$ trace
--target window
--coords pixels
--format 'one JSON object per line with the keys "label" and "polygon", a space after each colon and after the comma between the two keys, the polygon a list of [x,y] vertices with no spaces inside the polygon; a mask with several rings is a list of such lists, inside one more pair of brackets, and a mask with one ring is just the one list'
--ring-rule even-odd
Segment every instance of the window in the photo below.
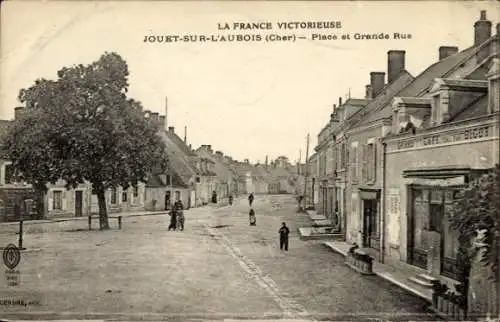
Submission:
{"label": "window", "polygon": [[359,176],[358,171],[359,166],[358,161],[358,148],[357,144],[353,144],[353,145],[351,148],[351,159],[350,163],[351,169],[351,180],[353,181],[357,181]]}
{"label": "window", "polygon": [[63,195],[62,197],[63,192],[61,191],[53,191],[53,210],[62,210],[62,201]]}
{"label": "window", "polygon": [[117,192],[116,188],[112,188],[111,191],[111,195],[110,200],[111,204],[115,205],[116,203],[117,205]]}
{"label": "window", "polygon": [[196,177],[196,183],[200,183],[201,181],[200,177]]}
{"label": "window", "polygon": [[348,152],[344,143],[342,143],[341,148],[341,154],[342,152],[341,159],[341,168],[344,170],[347,164],[348,156]]}
{"label": "window", "polygon": [[175,201],[179,201],[180,199],[180,191],[175,191]]}
{"label": "window", "polygon": [[172,185],[172,179],[171,175],[167,175],[166,178],[166,185],[168,186]]}
{"label": "window", "polygon": [[363,147],[362,156],[362,177],[365,182],[371,182],[375,181],[376,168],[376,164],[375,143],[369,143]]}
{"label": "window", "polygon": [[138,187],[133,187],[133,197],[136,198],[138,197]]}
{"label": "window", "polygon": [[5,164],[5,184],[9,184],[14,182],[14,173],[13,168],[11,164],[7,164],[6,166]]}
{"label": "window", "polygon": [[127,190],[126,190],[122,192],[122,202],[127,202],[127,198],[128,194],[127,195]]}

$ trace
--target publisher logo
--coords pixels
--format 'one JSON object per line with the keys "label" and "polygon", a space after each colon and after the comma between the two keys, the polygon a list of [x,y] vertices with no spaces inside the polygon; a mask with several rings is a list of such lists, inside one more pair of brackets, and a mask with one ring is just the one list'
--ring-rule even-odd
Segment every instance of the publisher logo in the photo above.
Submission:
{"label": "publisher logo", "polygon": [[13,270],[19,264],[21,257],[21,253],[19,249],[16,245],[12,244],[9,244],[4,248],[3,253],[3,260],[5,265],[11,270]]}

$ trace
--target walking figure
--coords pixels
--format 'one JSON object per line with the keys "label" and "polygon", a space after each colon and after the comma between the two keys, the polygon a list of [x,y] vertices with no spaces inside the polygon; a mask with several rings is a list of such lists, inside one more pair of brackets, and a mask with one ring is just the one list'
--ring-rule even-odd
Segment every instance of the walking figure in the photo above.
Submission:
{"label": "walking figure", "polygon": [[254,199],[254,197],[253,193],[250,193],[249,198],[248,196],[249,206],[251,207],[253,203]]}
{"label": "walking figure", "polygon": [[249,214],[249,222],[250,226],[256,226],[256,220],[255,213],[253,209],[250,209]]}
{"label": "walking figure", "polygon": [[288,251],[288,243],[289,237],[288,237],[290,232],[288,227],[287,227],[285,221],[284,223],[283,221],[282,226],[279,230],[280,242],[280,250],[283,250]]}
{"label": "walking figure", "polygon": [[233,203],[233,197],[231,194],[228,199],[229,203],[229,205],[232,205]]}
{"label": "walking figure", "polygon": [[168,231],[173,230],[175,231],[176,230],[177,222],[177,211],[175,205],[169,213],[170,217],[170,224],[168,228]]}

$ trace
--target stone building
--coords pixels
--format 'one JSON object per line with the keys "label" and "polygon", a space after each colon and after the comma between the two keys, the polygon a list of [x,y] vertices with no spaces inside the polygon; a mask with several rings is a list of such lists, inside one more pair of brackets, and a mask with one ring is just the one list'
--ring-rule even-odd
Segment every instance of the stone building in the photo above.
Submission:
{"label": "stone building", "polygon": [[346,133],[347,125],[352,116],[369,103],[371,98],[370,93],[366,93],[368,95],[365,99],[349,98],[344,104],[339,97],[339,106],[334,105],[334,109],[330,117],[330,137],[333,148],[333,170],[331,170],[330,178],[333,183],[333,188],[332,201],[330,207],[330,219],[335,226],[336,230],[343,233],[345,239],[347,228],[346,223],[347,209],[346,204],[347,200],[346,191],[346,186],[348,183],[348,166],[349,162],[348,157],[349,156],[347,147],[348,145]]}
{"label": "stone building", "polygon": [[405,55],[404,51],[388,51],[388,82],[385,83],[385,72],[370,72],[370,88],[366,93],[372,97],[368,103],[355,111],[345,120],[339,130],[341,136],[337,138],[340,144],[339,151],[345,151],[340,163],[342,168],[338,170],[339,176],[339,181],[344,183],[346,200],[344,200],[346,240],[376,251],[380,249],[381,228],[379,224],[381,216],[381,195],[380,191],[381,183],[380,169],[381,151],[378,140],[387,134],[389,121],[384,119],[370,120],[382,110],[400,90],[411,82],[413,78],[404,68]]}
{"label": "stone building", "polygon": [[195,151],[200,156],[209,160],[213,163],[213,170],[216,175],[215,190],[217,194],[219,201],[226,201],[229,196],[234,192],[237,184],[237,179],[234,172],[230,167],[225,161],[224,154],[220,151],[213,151],[211,145],[203,145]]}
{"label": "stone building", "polygon": [[319,201],[319,183],[318,179],[319,167],[318,153],[315,152],[309,157],[307,170],[308,172],[307,188],[306,197],[306,205],[311,205],[316,209],[317,205]]}
{"label": "stone building", "polygon": [[[329,124],[320,132],[317,150],[318,178],[321,182],[318,209],[327,215],[331,209],[328,158],[330,140],[334,142],[334,168],[335,189],[333,202],[345,220],[343,224],[347,243],[356,243],[379,261],[416,274],[410,279],[421,286],[430,288],[430,280],[438,279],[454,288],[458,278],[457,253],[457,239],[445,218],[449,212],[455,193],[474,178],[499,163],[499,104],[500,100],[499,69],[499,25],[496,26],[496,35],[492,35],[491,22],[487,20],[486,11],[481,11],[479,19],[473,26],[474,42],[471,47],[461,50],[454,46],[442,46],[438,48],[436,61],[414,78],[405,69],[405,50],[392,50],[388,52],[387,81],[384,72],[370,72],[370,84],[366,86],[366,98],[349,107],[349,100],[334,110]],[[485,307],[495,307],[489,302]]]}
{"label": "stone building", "polygon": [[318,165],[318,171],[316,180],[318,181],[318,203],[316,207],[318,214],[322,214],[331,219],[333,212],[333,189],[334,185],[333,174],[333,141],[330,133],[331,129],[330,122],[327,123],[320,132],[317,137],[317,145],[314,149],[316,154]]}
{"label": "stone building", "polygon": [[499,163],[499,69],[498,61],[499,47],[498,24],[496,36],[491,37],[491,25],[484,10],[475,26],[475,42],[473,46],[439,61],[440,72],[419,80],[425,83],[420,87],[404,91],[395,98],[387,109],[388,117],[392,116],[391,133],[383,141],[385,151],[384,196],[385,221],[384,226],[386,236],[383,247],[386,262],[401,266],[410,266],[418,273],[424,273],[452,284],[457,280],[457,240],[445,217],[449,214],[455,193],[477,175]]}

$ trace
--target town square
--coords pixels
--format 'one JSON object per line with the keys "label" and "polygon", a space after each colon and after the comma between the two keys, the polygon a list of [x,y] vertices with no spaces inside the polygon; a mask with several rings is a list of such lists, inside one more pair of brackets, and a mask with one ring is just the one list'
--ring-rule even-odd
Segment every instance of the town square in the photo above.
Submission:
{"label": "town square", "polygon": [[0,276],[0,321],[247,321],[500,321],[500,13],[492,0],[465,4],[446,2],[338,2],[289,2],[286,11],[280,2],[152,2],[152,7],[140,2],[40,2],[8,1],[2,8],[2,24],[12,28],[2,31],[0,125],[0,249],[3,267]]}

